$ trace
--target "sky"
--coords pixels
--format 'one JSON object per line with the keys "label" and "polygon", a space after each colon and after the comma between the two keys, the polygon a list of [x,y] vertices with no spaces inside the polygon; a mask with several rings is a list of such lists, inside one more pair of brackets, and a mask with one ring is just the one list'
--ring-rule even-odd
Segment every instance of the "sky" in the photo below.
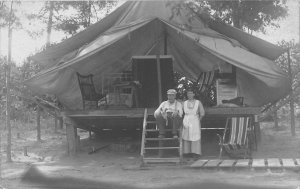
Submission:
{"label": "sky", "polygon": [[[42,35],[41,37],[35,38],[30,37],[26,30],[34,29],[39,30],[43,28],[46,29],[46,24],[30,22],[26,19],[22,17],[21,20],[24,29],[15,30],[13,31],[12,50],[12,58],[18,65],[22,65],[25,58],[33,54],[39,50],[46,42],[46,35]],[[287,18],[279,22],[280,28],[267,28],[266,34],[258,33],[253,33],[253,35],[270,42],[274,44],[280,41],[284,40],[288,41],[292,40],[299,41],[299,7],[298,0],[287,0],[288,11],[288,15],[289,14]],[[24,2],[18,8],[22,13],[37,12],[41,6],[41,2]],[[2,29],[0,35],[0,55],[5,56],[7,55],[8,34],[7,29]],[[54,31],[52,32],[51,41],[54,42],[58,42],[62,40],[65,36],[62,32]]]}

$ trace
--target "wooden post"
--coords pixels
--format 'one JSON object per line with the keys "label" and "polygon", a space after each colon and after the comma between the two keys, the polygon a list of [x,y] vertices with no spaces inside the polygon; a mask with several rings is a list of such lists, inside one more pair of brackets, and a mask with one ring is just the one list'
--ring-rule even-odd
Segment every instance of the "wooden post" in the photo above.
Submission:
{"label": "wooden post", "polygon": [[55,111],[54,115],[55,114],[54,118],[55,126],[54,131],[55,129],[55,133],[57,133],[58,123],[57,113]]}
{"label": "wooden post", "polygon": [[274,113],[274,128],[277,130],[279,128],[278,123],[278,118],[277,109]]}
{"label": "wooden post", "polygon": [[258,115],[254,115],[254,133],[256,137],[257,142],[260,142],[261,140],[261,136],[260,123],[258,119]]}
{"label": "wooden post", "polygon": [[67,145],[67,149],[68,155],[73,156],[75,156],[77,151],[78,151],[78,141],[77,132],[76,123],[72,118],[68,117],[64,117],[64,122],[66,127]]}
{"label": "wooden post", "polygon": [[63,119],[64,118],[60,117],[58,119],[60,127],[60,129],[63,129]]}
{"label": "wooden post", "polygon": [[24,156],[28,156],[28,152],[27,154],[28,150],[28,146],[24,146],[23,148],[24,152]]}
{"label": "wooden post", "polygon": [[41,117],[40,114],[41,109],[38,105],[37,110],[37,119],[36,117],[37,121],[36,119],[37,123],[37,141],[41,141],[41,133],[40,118]]}
{"label": "wooden post", "polygon": [[161,77],[161,70],[160,61],[160,57],[158,53],[156,57],[157,61],[157,73],[158,91],[159,103],[163,102],[162,101],[162,92]]}
{"label": "wooden post", "polygon": [[167,32],[165,32],[164,35],[164,55],[167,55],[168,54],[167,49]]}
{"label": "wooden post", "polygon": [[291,122],[291,132],[292,136],[295,136],[296,135],[295,128],[295,118],[294,101],[294,97],[292,85],[293,84],[293,80],[291,68],[290,52],[290,48],[289,47],[287,52],[288,60],[288,67],[290,83],[291,91],[290,97],[291,95],[290,102],[290,106]]}

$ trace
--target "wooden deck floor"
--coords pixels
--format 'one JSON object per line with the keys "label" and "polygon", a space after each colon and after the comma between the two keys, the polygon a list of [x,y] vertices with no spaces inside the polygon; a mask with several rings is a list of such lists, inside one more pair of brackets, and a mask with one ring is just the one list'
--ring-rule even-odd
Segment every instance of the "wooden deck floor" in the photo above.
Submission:
{"label": "wooden deck floor", "polygon": [[289,169],[300,170],[300,159],[285,159],[273,158],[269,158],[267,159],[249,159],[227,160],[213,159],[207,160],[209,159],[204,159],[198,160],[191,165],[189,166],[193,168],[208,169],[242,169],[240,168],[249,169]]}
{"label": "wooden deck floor", "polygon": [[[62,112],[62,116],[75,117],[80,118],[80,117],[84,118],[85,117],[130,117],[137,118],[141,117],[142,119],[144,112],[145,108],[129,108],[125,109],[110,109],[88,110],[74,110],[64,111]],[[260,108],[256,107],[226,107],[228,108],[222,107],[208,107],[210,108],[205,108],[206,116],[216,116],[220,117],[224,116],[226,117],[230,115],[258,115],[260,112]],[[148,114],[152,116],[156,108],[148,108]]]}

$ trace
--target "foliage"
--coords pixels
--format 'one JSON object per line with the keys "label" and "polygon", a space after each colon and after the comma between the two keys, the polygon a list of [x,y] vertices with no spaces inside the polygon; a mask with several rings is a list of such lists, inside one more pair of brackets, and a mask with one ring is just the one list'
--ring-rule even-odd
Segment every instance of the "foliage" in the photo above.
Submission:
{"label": "foliage", "polygon": [[188,5],[192,8],[199,13],[208,13],[215,19],[234,26],[240,29],[254,31],[260,31],[264,33],[266,26],[270,26],[278,28],[279,26],[276,21],[286,17],[288,9],[284,1],[277,0],[259,1],[238,0],[216,1],[207,1],[197,0],[195,1],[189,1]]}
{"label": "foliage", "polygon": [[60,17],[58,20],[60,21],[55,27],[55,29],[64,31],[65,33],[73,35],[79,31],[85,28],[98,21],[109,13],[117,4],[117,2],[115,1],[75,1],[71,2],[70,2],[66,5],[75,12],[69,16]]}
{"label": "foliage", "polygon": [[199,83],[196,81],[191,80],[177,72],[175,72],[174,75],[175,87],[178,93],[177,94],[177,98],[181,100],[185,100],[186,98],[186,91],[187,89],[191,89],[193,90],[195,94],[195,98],[198,99],[202,102],[204,106],[211,106],[216,105],[216,88],[214,85],[210,88],[201,94],[199,86],[200,87]]}
{"label": "foliage", "polygon": [[[117,1],[53,1],[53,17],[53,29],[60,30],[64,32],[69,35],[73,35],[81,30],[98,21],[105,16],[117,5]],[[32,22],[39,20],[48,25],[49,17],[49,13],[51,10],[50,2],[46,1],[43,6],[38,13],[28,14],[27,17]],[[27,31],[32,37],[36,37],[43,34],[46,29],[41,29],[38,31]]]}
{"label": "foliage", "polygon": [[[285,49],[290,49],[290,53],[291,69],[293,84],[293,90],[296,87],[300,86],[300,63],[299,65],[300,59],[300,46],[299,42],[297,45],[294,41],[289,41],[289,42],[282,40],[284,41],[279,42],[278,45]],[[288,58],[287,53],[283,53],[276,61],[276,63],[281,67],[284,72],[289,73],[288,66]]]}
{"label": "foliage", "polygon": [[[17,29],[19,29],[21,26],[20,20],[18,16],[16,15],[17,11],[14,7],[11,13],[10,10],[11,2],[9,1],[0,1],[0,28],[3,27],[8,26],[9,22],[9,20],[12,24],[12,28]],[[20,4],[17,2],[12,2],[15,3]]]}

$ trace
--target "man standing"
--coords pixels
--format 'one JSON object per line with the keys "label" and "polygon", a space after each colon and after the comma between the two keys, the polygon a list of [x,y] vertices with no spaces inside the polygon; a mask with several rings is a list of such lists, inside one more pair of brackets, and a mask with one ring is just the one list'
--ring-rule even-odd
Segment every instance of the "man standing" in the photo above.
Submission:
{"label": "man standing", "polygon": [[173,138],[178,138],[177,131],[177,129],[181,126],[182,122],[182,117],[183,113],[182,104],[175,99],[176,97],[176,93],[177,93],[175,89],[169,89],[167,92],[167,96],[168,100],[161,103],[157,110],[154,112],[154,116],[156,119],[159,130],[159,137],[164,139],[165,135],[165,130],[166,126],[172,126],[172,130]]}

